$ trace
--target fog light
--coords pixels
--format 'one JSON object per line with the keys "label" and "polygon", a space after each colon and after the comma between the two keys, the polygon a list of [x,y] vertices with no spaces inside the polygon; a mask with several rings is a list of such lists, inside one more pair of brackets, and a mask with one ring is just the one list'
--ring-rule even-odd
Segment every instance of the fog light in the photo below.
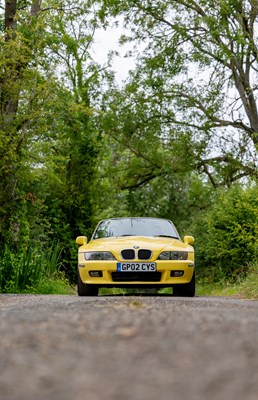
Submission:
{"label": "fog light", "polygon": [[92,277],[102,277],[103,275],[102,271],[89,271],[89,275]]}
{"label": "fog light", "polygon": [[171,270],[170,276],[173,277],[182,277],[184,275],[184,271],[180,270],[173,270],[172,272]]}

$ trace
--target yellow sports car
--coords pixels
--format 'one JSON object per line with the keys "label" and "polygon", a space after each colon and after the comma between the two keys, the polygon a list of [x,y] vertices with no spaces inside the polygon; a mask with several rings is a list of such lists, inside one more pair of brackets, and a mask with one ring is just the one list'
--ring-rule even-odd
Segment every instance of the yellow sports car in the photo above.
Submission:
{"label": "yellow sports car", "polygon": [[117,218],[102,220],[97,226],[90,241],[84,236],[77,237],[76,242],[80,246],[78,252],[78,296],[97,296],[100,287],[154,288],[173,287],[173,295],[180,296],[193,297],[195,293],[195,277],[194,250],[192,246],[195,238],[186,235],[182,241],[173,223],[169,220],[157,218]]}

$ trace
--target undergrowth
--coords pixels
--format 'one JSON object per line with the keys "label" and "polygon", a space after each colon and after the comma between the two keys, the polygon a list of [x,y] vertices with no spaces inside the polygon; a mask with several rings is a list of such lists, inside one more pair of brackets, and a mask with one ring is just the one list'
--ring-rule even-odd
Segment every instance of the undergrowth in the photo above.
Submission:
{"label": "undergrowth", "polygon": [[231,281],[223,279],[217,282],[210,282],[199,280],[197,284],[196,294],[200,296],[233,296],[248,299],[258,299],[258,262],[254,262],[248,269],[248,272],[238,278]]}
{"label": "undergrowth", "polygon": [[75,293],[75,289],[73,289],[65,275],[60,270],[60,258],[62,250],[59,244],[54,244],[43,252],[36,248],[35,247],[23,248],[16,252],[12,251],[6,246],[2,249],[0,256],[0,292],[5,293],[29,293],[52,294],[68,294]]}

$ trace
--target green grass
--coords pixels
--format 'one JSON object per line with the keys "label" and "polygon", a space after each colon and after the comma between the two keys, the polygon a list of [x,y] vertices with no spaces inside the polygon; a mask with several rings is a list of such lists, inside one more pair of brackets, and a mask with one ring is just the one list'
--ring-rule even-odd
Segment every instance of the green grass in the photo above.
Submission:
{"label": "green grass", "polygon": [[258,264],[257,264],[251,268],[250,272],[246,277],[239,285],[239,295],[245,298],[258,300]]}
{"label": "green grass", "polygon": [[126,294],[126,290],[121,288],[100,288],[99,293],[99,294],[104,295],[122,295]]}
{"label": "green grass", "polygon": [[220,283],[215,282],[217,283],[208,283],[210,284],[204,283],[197,283],[196,288],[196,295],[199,296],[236,296],[239,294],[238,285],[236,284],[231,284],[223,282],[218,282]]}
{"label": "green grass", "polygon": [[76,290],[74,286],[72,286],[64,276],[64,275],[60,273],[56,273],[50,276],[51,277],[41,279],[37,285],[33,290],[34,293],[39,294],[58,294],[67,295],[76,294]]}
{"label": "green grass", "polygon": [[58,243],[53,243],[45,252],[35,247],[21,248],[16,252],[5,246],[1,249],[0,256],[0,291],[4,293],[52,293],[69,292],[69,285],[62,273],[59,272],[60,265],[61,248]]}
{"label": "green grass", "polygon": [[196,287],[196,295],[203,296],[233,296],[242,298],[247,299],[251,299],[255,300],[258,299],[258,264],[256,261],[250,268],[249,266],[249,271],[244,277],[240,277],[236,282],[231,283],[226,281],[216,282],[206,282],[198,281]]}

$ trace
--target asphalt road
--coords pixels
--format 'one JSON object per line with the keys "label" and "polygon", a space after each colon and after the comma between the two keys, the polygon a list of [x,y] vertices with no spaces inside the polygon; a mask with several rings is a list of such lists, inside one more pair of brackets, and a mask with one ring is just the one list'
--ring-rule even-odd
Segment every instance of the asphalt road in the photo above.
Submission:
{"label": "asphalt road", "polygon": [[186,299],[166,296],[123,297],[111,296],[92,298],[81,298],[74,296],[0,295],[0,400],[182,400],[258,400],[258,302],[230,298],[200,297]]}

